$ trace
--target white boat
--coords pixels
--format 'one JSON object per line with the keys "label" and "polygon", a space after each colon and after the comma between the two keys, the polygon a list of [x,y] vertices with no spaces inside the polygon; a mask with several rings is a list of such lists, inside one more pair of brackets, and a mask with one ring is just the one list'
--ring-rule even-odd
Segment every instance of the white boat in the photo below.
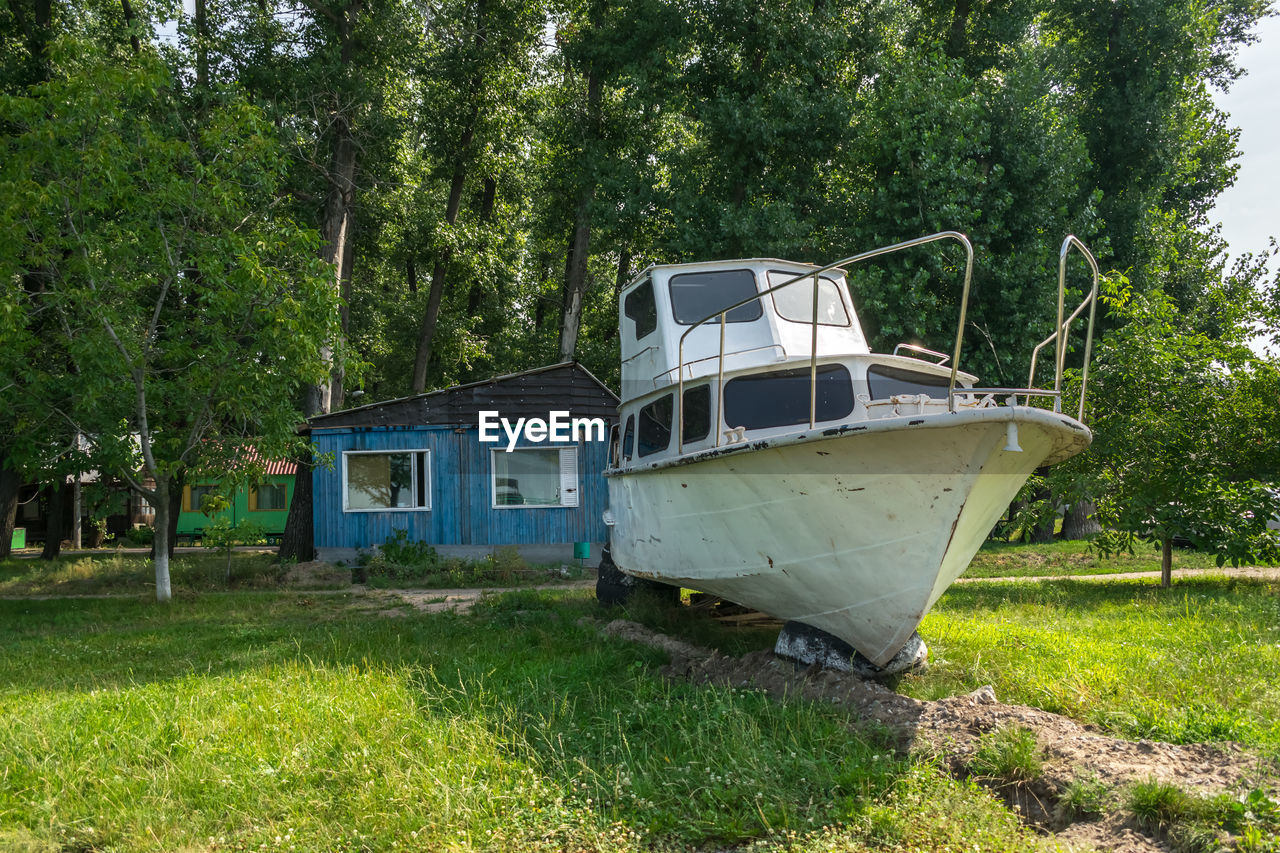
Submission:
{"label": "white boat", "polygon": [[[608,477],[611,560],[622,573],[708,593],[833,635],[885,671],[913,665],[924,653],[914,632],[928,610],[964,569],[1031,472],[1085,450],[1092,436],[1082,421],[1098,279],[1096,262],[1081,242],[1068,236],[1060,251],[1057,326],[1033,352],[1026,388],[978,388],[976,377],[959,369],[974,250],[963,234],[944,232],[817,266],[771,258],[650,266],[620,292],[622,392],[616,445]],[[967,252],[955,347],[950,355],[902,343],[891,355],[870,352],[846,284],[845,270],[870,258],[942,240],[957,240]],[[1071,323],[1090,307],[1076,417],[1063,413],[1063,372]],[[1074,311],[1064,319],[1066,259],[1075,246],[1093,269],[1093,288]],[[1048,344],[1055,343],[1053,386],[1035,389],[1035,360]],[[607,558],[600,584],[609,584]]]}

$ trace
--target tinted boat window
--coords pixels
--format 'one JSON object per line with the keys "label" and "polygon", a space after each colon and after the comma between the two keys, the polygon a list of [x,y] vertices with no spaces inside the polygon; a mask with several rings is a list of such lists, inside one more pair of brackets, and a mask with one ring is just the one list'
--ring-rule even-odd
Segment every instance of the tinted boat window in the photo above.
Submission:
{"label": "tinted boat window", "polygon": [[674,395],[668,394],[641,409],[639,417],[638,442],[638,456],[643,457],[666,449],[670,443]]}
{"label": "tinted boat window", "polygon": [[[677,322],[684,325],[696,323],[704,318],[756,293],[755,275],[749,270],[727,270],[673,275],[669,283],[674,316]],[[762,309],[758,300],[739,307],[728,313],[727,319],[729,323],[754,321],[762,316]]]}
{"label": "tinted boat window", "polygon": [[[783,319],[796,322],[813,323],[813,286],[811,276],[772,293],[778,315]],[[824,325],[846,327],[850,325],[849,316],[841,298],[837,282],[825,276],[819,276],[818,323]],[[770,271],[768,275],[769,287],[775,287],[795,277],[795,273],[776,271]]]}
{"label": "tinted boat window", "polygon": [[624,459],[630,459],[633,454],[635,419],[633,415],[627,418],[624,438],[622,448],[622,455]]}
{"label": "tinted boat window", "polygon": [[684,393],[682,419],[684,442],[688,443],[703,440],[710,434],[711,420],[710,385],[702,385],[694,388],[686,389]]}
{"label": "tinted boat window", "polygon": [[624,315],[635,323],[635,336],[637,340],[645,337],[656,329],[657,321],[657,314],[653,289],[652,281],[648,279],[627,295],[624,301]]}
{"label": "tinted boat window", "polygon": [[[807,367],[737,377],[726,382],[724,394],[725,420],[729,427],[764,428],[809,423],[810,372]],[[818,422],[846,419],[853,411],[853,393],[850,375],[844,365],[819,365],[817,370],[815,416]]]}
{"label": "tinted boat window", "polygon": [[884,365],[873,365],[868,368],[867,375],[869,395],[872,399],[886,399],[899,394],[927,394],[932,397],[945,399],[950,382],[949,376],[943,376]]}

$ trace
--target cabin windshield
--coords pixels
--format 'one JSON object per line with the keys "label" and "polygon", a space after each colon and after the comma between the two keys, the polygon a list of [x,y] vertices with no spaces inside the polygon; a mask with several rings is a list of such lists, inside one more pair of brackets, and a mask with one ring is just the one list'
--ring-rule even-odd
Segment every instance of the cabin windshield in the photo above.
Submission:
{"label": "cabin windshield", "polygon": [[[808,324],[813,322],[813,298],[812,277],[795,283],[776,291],[772,295],[778,316],[784,320]],[[837,282],[826,276],[819,276],[817,321],[819,325],[848,327],[851,323],[849,315],[841,298]],[[768,274],[769,287],[775,287],[795,278],[798,273],[770,270]]]}
{"label": "cabin windshield", "polygon": [[[757,293],[755,273],[747,269],[687,273],[671,276],[669,287],[674,318],[680,325],[692,325],[717,312]],[[762,317],[762,308],[758,300],[740,306],[729,312],[726,319],[730,323],[750,322]]]}

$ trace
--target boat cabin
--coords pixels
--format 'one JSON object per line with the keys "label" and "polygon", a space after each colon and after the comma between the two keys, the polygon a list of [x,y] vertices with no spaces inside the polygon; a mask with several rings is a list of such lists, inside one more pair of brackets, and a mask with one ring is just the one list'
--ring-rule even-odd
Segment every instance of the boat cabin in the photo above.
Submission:
{"label": "boat cabin", "polygon": [[[718,447],[833,423],[946,410],[952,373],[947,355],[904,344],[892,355],[872,355],[851,300],[843,271],[773,258],[650,266],[620,293],[621,373],[620,441],[615,463],[619,469],[660,462]],[[958,373],[957,385],[970,385],[975,377]]]}

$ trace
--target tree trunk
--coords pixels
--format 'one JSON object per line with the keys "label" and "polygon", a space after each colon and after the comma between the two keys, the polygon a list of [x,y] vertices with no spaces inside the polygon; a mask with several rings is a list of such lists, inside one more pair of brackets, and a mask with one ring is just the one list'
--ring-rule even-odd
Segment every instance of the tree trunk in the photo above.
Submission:
{"label": "tree trunk", "polygon": [[66,525],[64,505],[69,487],[68,482],[64,480],[57,484],[46,487],[47,504],[45,541],[41,556],[41,560],[55,560],[60,556],[61,544]]}
{"label": "tree trunk", "polygon": [[1172,558],[1172,537],[1166,535],[1162,540],[1161,575],[1161,587],[1166,589],[1171,587]]}
{"label": "tree trunk", "polygon": [[126,25],[129,30],[129,37],[132,51],[135,56],[140,53],[140,41],[134,28],[135,18],[131,5],[128,0],[121,0],[121,6],[125,19]]}
{"label": "tree trunk", "polygon": [[[487,251],[488,243],[483,226],[487,226],[491,219],[496,199],[496,181],[492,176],[484,178],[484,186],[479,213],[479,222],[482,226],[482,233],[479,244],[476,249],[477,254],[482,254]],[[483,296],[483,277],[478,277],[473,282],[468,297],[468,316],[476,317],[480,309]]]}
{"label": "tree trunk", "polygon": [[[341,295],[343,291],[343,278],[349,246],[355,190],[354,180],[358,151],[342,94],[331,93],[334,104],[328,116],[332,127],[333,140],[326,177],[327,188],[320,226],[322,242],[320,258],[332,267],[335,292]],[[345,71],[353,61],[354,44],[353,33],[363,0],[350,0],[336,17],[340,67]],[[332,411],[332,377],[329,381],[307,387],[304,403],[304,416],[308,417]],[[332,365],[334,341],[325,341],[321,348],[321,355]]]}
{"label": "tree trunk", "polygon": [[[354,200],[357,149],[348,118],[339,105],[332,115],[335,135],[328,176],[329,188],[323,213],[321,235],[323,239],[322,259],[333,266],[335,288],[342,293],[345,262]],[[310,555],[314,550],[310,483],[306,483],[305,500],[299,500],[303,479],[309,480],[311,469],[299,466],[295,489],[295,496],[290,505],[277,560],[297,559],[300,554]],[[339,24],[340,61],[344,69],[350,65],[354,48],[352,36],[362,0],[351,0],[342,12]],[[303,403],[303,417],[308,418],[332,411],[332,382],[326,382],[306,388]],[[331,342],[321,346],[321,354],[332,363],[333,350]]]}
{"label": "tree trunk", "polygon": [[207,89],[209,81],[209,72],[206,0],[195,0],[194,7],[194,17],[196,36],[196,88],[202,90]]}
{"label": "tree trunk", "polygon": [[313,464],[309,448],[294,459],[296,470],[294,490],[277,558],[277,562],[308,562],[315,557],[312,487],[312,474]]}
{"label": "tree trunk", "polygon": [[451,259],[451,251],[446,248],[434,265],[428,299],[420,330],[411,382],[411,393],[419,394],[425,391],[427,375],[444,287],[448,263]]}
{"label": "tree trunk", "polygon": [[594,192],[594,188],[583,192],[578,201],[576,222],[569,245],[561,317],[561,325],[559,341],[559,360],[563,362],[573,360],[581,324],[582,305],[587,287],[587,271],[590,242],[590,207]]}
{"label": "tree trunk", "polygon": [[971,12],[971,6],[969,0],[957,0],[954,6],[952,19],[950,24],[946,49],[946,54],[951,58],[961,58],[967,53],[967,38],[966,34],[968,19]]}
{"label": "tree trunk", "polygon": [[[588,177],[578,196],[575,214],[575,224],[570,240],[567,259],[559,343],[559,361],[573,361],[580,329],[582,308],[587,286],[587,270],[590,247],[590,232],[591,210],[595,189],[594,177]],[[602,80],[593,69],[588,75],[587,96],[587,109],[589,132],[594,138],[599,136],[598,120],[602,93]],[[593,164],[586,163],[585,152],[582,159],[583,170],[590,176],[593,171]]]}
{"label": "tree trunk", "polygon": [[[421,393],[425,390],[427,374],[448,266],[452,258],[452,247],[447,245],[441,248],[434,265],[428,301],[420,330],[411,382],[412,393]],[[460,137],[445,215],[446,231],[451,231],[456,222],[460,210],[461,200],[466,178],[470,147],[474,137],[474,130],[479,118],[479,107],[475,106],[472,111],[468,123]],[[477,93],[481,82],[476,80],[473,84],[473,95]]]}
{"label": "tree trunk", "polygon": [[8,465],[4,451],[0,449],[0,559],[7,559],[11,554],[13,534],[16,526],[16,515],[21,482],[18,472],[11,469]]}
{"label": "tree trunk", "polygon": [[[328,174],[328,188],[321,223],[322,248],[320,257],[333,268],[333,288],[341,296],[343,288],[343,275],[349,243],[357,149],[348,118],[338,111],[332,117],[335,136]],[[330,381],[309,387],[303,413],[308,417],[332,411],[332,386]],[[322,347],[322,355],[331,365],[334,351],[334,341],[326,341]]]}
{"label": "tree trunk", "polygon": [[[1056,511],[1047,511],[1045,515],[1031,532],[1030,539],[1031,544],[1048,544],[1054,540],[1054,529],[1056,517]],[[1033,496],[1033,503],[1053,502],[1053,494],[1047,486],[1036,490]]]}
{"label": "tree trunk", "polygon": [[[179,516],[182,509],[183,490],[186,482],[186,473],[184,469],[172,478],[168,486],[168,512],[166,525],[167,537],[167,556],[171,561],[175,554]],[[149,558],[155,561],[160,538],[154,535]],[[161,525],[158,509],[154,525],[157,534]]]}
{"label": "tree trunk", "polygon": [[174,489],[169,478],[158,478],[156,486],[155,510],[156,514],[155,533],[153,544],[153,555],[157,602],[170,602],[172,595],[170,577],[170,558],[173,546],[173,538],[171,534],[171,522],[177,522],[172,511],[171,492],[176,490],[180,495],[181,489]]}
{"label": "tree trunk", "polygon": [[1101,527],[1096,518],[1096,505],[1092,500],[1082,499],[1073,503],[1065,514],[1060,538],[1064,540],[1080,540],[1089,538],[1101,532]]}
{"label": "tree trunk", "polygon": [[[349,248],[343,251],[340,287],[342,302],[340,309],[341,340],[346,341],[349,335],[350,317],[350,303],[353,296],[353,286],[352,281],[354,258],[354,252]],[[340,364],[334,368],[331,386],[331,411],[341,410],[345,404],[345,368]],[[351,241],[350,234],[347,242]]]}
{"label": "tree trunk", "polygon": [[[72,485],[72,511],[71,544],[72,550],[79,550],[83,548],[82,525],[83,508],[82,503],[82,486],[80,474],[76,473]],[[98,547],[99,542],[92,547]]]}

